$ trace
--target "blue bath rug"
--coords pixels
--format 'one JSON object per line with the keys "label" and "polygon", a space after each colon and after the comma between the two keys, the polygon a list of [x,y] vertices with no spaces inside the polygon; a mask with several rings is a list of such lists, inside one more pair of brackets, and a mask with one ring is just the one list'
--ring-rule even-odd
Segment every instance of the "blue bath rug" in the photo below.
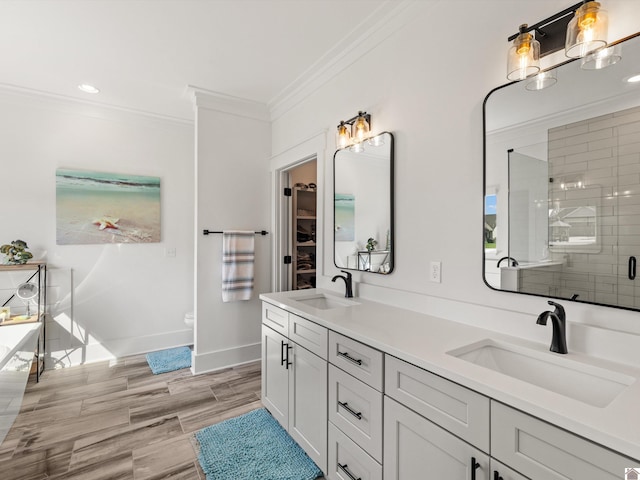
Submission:
{"label": "blue bath rug", "polygon": [[322,476],[322,472],[300,447],[263,407],[245,414],[202,429],[194,434],[194,445],[197,451],[199,462],[208,480],[311,480]]}
{"label": "blue bath rug", "polygon": [[191,367],[191,349],[187,346],[152,352],[146,354],[147,361],[154,375]]}

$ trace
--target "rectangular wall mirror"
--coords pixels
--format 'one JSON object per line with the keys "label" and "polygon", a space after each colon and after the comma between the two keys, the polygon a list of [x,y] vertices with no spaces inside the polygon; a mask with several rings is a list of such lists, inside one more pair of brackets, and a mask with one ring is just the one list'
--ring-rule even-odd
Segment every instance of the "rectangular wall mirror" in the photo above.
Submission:
{"label": "rectangular wall mirror", "polygon": [[394,139],[392,133],[384,132],[358,145],[338,150],[334,153],[334,263],[338,268],[371,272],[381,274],[390,274],[394,267],[393,242],[393,181],[394,159]]}
{"label": "rectangular wall mirror", "polygon": [[557,83],[540,90],[534,90],[536,79],[528,79],[496,88],[486,97],[484,107],[485,149],[484,178],[484,280],[492,289],[579,301],[636,310],[640,309],[640,277],[636,278],[636,259],[640,257],[640,82],[628,81],[640,73],[640,36],[635,35],[610,48],[618,61],[602,69],[593,69],[606,61],[588,58],[568,62],[556,68]]}

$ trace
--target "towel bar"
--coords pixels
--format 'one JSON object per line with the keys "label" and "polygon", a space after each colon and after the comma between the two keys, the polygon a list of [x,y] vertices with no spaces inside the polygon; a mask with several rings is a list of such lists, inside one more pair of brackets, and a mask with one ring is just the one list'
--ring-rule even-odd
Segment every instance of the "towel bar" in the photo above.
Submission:
{"label": "towel bar", "polygon": [[[222,231],[212,231],[205,229],[203,231],[203,235],[216,234],[221,234],[224,232]],[[263,236],[268,234],[270,232],[264,231],[266,230],[262,230],[260,231],[256,231],[254,232],[256,235],[259,234]]]}

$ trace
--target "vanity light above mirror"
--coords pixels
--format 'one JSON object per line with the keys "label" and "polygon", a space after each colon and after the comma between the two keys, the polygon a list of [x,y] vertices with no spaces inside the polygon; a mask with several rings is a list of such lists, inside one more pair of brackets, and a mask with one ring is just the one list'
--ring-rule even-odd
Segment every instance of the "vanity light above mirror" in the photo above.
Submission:
{"label": "vanity light above mirror", "polygon": [[359,111],[357,115],[345,121],[340,121],[340,123],[337,127],[336,138],[336,145],[338,149],[350,147],[356,152],[362,148],[362,142],[370,138],[371,126],[371,115],[363,111]]}
{"label": "vanity light above mirror", "polygon": [[618,48],[607,48],[608,17],[598,1],[583,1],[567,8],[533,25],[521,24],[517,33],[509,37],[508,41],[512,43],[508,53],[507,66],[507,80],[518,81],[533,78],[527,85],[527,90],[539,90],[554,85],[557,81],[554,70],[541,71],[540,62],[541,58],[564,49],[566,57],[582,59],[581,68],[588,70],[605,68],[620,60],[621,54]]}

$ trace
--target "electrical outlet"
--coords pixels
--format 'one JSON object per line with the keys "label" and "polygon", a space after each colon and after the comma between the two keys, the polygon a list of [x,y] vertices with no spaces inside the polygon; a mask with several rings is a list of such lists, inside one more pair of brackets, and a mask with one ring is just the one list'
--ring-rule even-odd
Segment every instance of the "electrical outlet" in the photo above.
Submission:
{"label": "electrical outlet", "polygon": [[168,257],[176,257],[176,248],[174,247],[167,247],[165,250],[165,256]]}
{"label": "electrical outlet", "polygon": [[430,273],[429,277],[431,282],[441,283],[441,262],[439,261],[432,261],[430,264]]}

